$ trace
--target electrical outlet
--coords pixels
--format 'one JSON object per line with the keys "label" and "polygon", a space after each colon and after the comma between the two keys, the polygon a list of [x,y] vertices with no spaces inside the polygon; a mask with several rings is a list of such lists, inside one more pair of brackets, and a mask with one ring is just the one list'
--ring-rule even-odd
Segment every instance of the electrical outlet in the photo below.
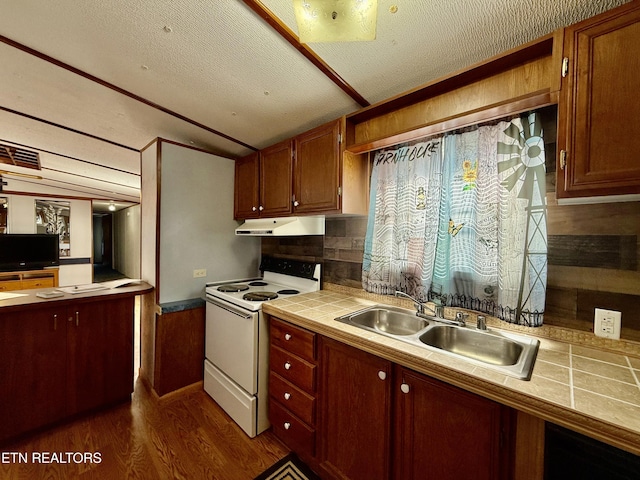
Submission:
{"label": "electrical outlet", "polygon": [[206,277],[206,269],[197,269],[193,270],[193,277],[196,278]]}
{"label": "electrical outlet", "polygon": [[620,339],[621,321],[621,312],[596,308],[595,311],[594,332],[596,336],[598,336],[613,339]]}

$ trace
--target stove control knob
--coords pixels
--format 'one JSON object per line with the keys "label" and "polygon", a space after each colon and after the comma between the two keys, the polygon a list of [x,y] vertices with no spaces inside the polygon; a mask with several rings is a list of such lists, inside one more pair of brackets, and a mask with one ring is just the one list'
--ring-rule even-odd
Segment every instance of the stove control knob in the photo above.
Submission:
{"label": "stove control knob", "polygon": [[292,336],[290,335],[292,334],[286,333],[284,337],[286,341],[287,341],[291,340]]}
{"label": "stove control knob", "polygon": [[284,367],[286,370],[290,370],[291,368],[291,366],[290,362],[285,362]]}

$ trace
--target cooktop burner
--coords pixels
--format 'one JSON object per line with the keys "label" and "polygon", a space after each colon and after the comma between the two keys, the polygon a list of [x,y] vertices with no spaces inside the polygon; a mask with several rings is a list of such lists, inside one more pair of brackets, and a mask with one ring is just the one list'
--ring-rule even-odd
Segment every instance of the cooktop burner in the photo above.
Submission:
{"label": "cooktop burner", "polygon": [[254,281],[249,283],[249,286],[264,286],[268,285],[268,283],[263,281]]}
{"label": "cooktop burner", "polygon": [[295,289],[281,289],[283,290],[278,290],[277,293],[283,295],[292,295],[300,293],[300,291]]}
{"label": "cooktop burner", "polygon": [[244,291],[249,289],[249,286],[241,284],[226,284],[218,287],[217,290],[221,292],[239,292]]}
{"label": "cooktop burner", "polygon": [[274,292],[262,291],[258,291],[256,292],[250,292],[243,295],[243,300],[256,301],[265,301],[274,299],[278,297],[278,294]]}

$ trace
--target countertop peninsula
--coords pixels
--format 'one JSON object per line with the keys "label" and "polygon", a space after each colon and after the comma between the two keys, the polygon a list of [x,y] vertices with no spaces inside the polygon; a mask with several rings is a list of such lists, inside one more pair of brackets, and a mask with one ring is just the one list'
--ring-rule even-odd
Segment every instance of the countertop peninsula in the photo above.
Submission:
{"label": "countertop peninsula", "polygon": [[[104,297],[114,299],[120,296],[133,296],[145,294],[153,290],[152,286],[146,282],[135,280],[131,284],[121,285],[123,281],[117,281],[89,284],[95,288],[89,289],[89,285],[78,285],[76,291],[72,290],[77,286],[56,287],[0,292],[0,312],[6,312],[45,307],[43,306],[63,305],[80,302],[93,301],[100,297]],[[60,291],[64,295],[51,298],[42,298],[36,295],[53,291]]]}

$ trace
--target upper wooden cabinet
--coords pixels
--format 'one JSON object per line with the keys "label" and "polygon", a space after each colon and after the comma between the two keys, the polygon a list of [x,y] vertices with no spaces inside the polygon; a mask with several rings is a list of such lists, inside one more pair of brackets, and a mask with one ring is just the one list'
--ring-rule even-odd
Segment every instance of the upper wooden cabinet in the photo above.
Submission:
{"label": "upper wooden cabinet", "polygon": [[294,213],[308,213],[334,211],[338,211],[340,206],[339,198],[340,176],[340,122],[336,121],[319,127],[294,138],[295,157],[294,164],[294,190],[293,209]]}
{"label": "upper wooden cabinet", "polygon": [[260,160],[259,153],[255,152],[245,157],[235,160],[235,166],[234,189],[234,218],[239,219],[255,218],[259,216],[259,207],[260,203],[259,190],[260,179],[259,176],[259,165]]}
{"label": "upper wooden cabinet", "polygon": [[344,127],[344,119],[338,119],[243,158],[236,160],[234,218],[239,219],[296,215],[337,213],[366,214],[368,206],[369,166],[368,156],[343,152],[342,142]]}
{"label": "upper wooden cabinet", "polygon": [[637,113],[640,109],[640,54],[640,2],[635,1],[566,28],[564,39],[564,68],[559,112],[558,149],[560,153],[557,175],[557,194],[558,198],[640,193],[640,162],[636,153],[637,139],[640,134],[640,117]]}
{"label": "upper wooden cabinet", "polygon": [[267,217],[287,215],[292,212],[292,170],[293,162],[292,143],[290,139],[262,150],[260,153],[260,216]]}

